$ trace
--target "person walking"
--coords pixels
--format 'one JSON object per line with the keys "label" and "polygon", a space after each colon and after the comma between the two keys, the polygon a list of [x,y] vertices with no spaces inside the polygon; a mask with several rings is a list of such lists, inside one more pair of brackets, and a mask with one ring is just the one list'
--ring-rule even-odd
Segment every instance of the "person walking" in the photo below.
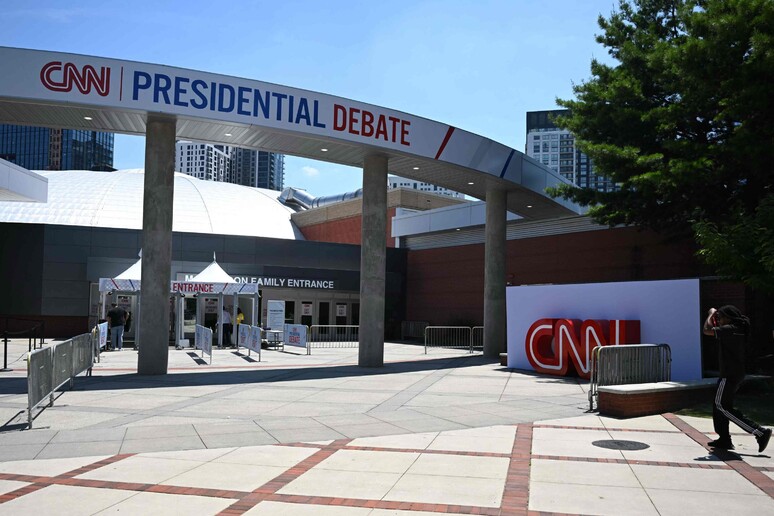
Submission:
{"label": "person walking", "polygon": [[222,326],[223,332],[223,336],[222,347],[231,347],[231,335],[233,330],[231,314],[225,305],[222,312],[223,321]]}
{"label": "person walking", "polygon": [[765,451],[772,433],[771,428],[765,428],[748,418],[740,411],[734,408],[734,397],[745,376],[744,361],[744,350],[749,332],[750,320],[734,305],[725,305],[718,309],[710,308],[703,326],[703,333],[714,337],[718,340],[720,373],[713,405],[713,419],[714,429],[719,439],[707,443],[710,447],[726,450],[734,450],[729,431],[729,422],[733,422],[746,432],[754,435],[758,444],[759,453]]}
{"label": "person walking", "polygon": [[121,351],[123,344],[123,335],[127,317],[127,312],[122,308],[113,303],[110,310],[107,313],[107,317],[110,323],[111,341],[111,346],[113,350]]}

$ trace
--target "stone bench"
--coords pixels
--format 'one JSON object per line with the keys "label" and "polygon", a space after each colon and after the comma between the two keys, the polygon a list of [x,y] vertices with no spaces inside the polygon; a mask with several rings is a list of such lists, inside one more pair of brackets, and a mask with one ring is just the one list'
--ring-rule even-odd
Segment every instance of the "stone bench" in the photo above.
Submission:
{"label": "stone bench", "polygon": [[622,418],[626,418],[660,414],[688,407],[700,402],[711,400],[711,394],[717,383],[717,378],[708,378],[700,380],[684,381],[676,381],[604,386],[598,387],[598,414]]}

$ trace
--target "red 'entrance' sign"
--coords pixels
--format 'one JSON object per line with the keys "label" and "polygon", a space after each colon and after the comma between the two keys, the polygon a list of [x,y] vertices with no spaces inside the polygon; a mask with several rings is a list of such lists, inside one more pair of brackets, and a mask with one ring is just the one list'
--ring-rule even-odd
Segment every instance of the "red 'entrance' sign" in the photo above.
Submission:
{"label": "red 'entrance' sign", "polygon": [[581,377],[586,379],[590,378],[590,364],[592,350],[598,346],[616,345],[640,343],[640,320],[596,320],[540,319],[531,325],[525,337],[525,350],[529,362],[537,372],[565,377],[572,369]]}

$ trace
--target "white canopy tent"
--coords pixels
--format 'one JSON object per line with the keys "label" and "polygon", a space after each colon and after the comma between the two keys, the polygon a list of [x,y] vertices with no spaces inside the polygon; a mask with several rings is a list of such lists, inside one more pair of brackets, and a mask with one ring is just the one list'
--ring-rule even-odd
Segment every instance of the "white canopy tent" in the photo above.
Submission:
{"label": "white canopy tent", "polygon": [[[170,293],[178,299],[177,305],[178,319],[175,327],[178,346],[183,336],[184,304],[184,298],[190,295],[197,298],[200,294],[210,294],[218,297],[218,344],[220,348],[223,344],[222,327],[223,299],[225,295],[233,295],[235,308],[238,304],[238,295],[250,295],[254,305],[252,312],[252,324],[255,325],[257,300],[259,293],[258,284],[238,283],[220,267],[213,254],[213,262],[193,278],[187,281],[172,281],[170,287]],[[120,274],[113,278],[100,278],[99,287],[102,300],[101,318],[105,317],[106,294],[124,292],[141,294],[141,269],[142,257],[137,262]],[[203,315],[201,311],[201,304],[197,302],[197,311],[196,318],[197,324],[203,322]]]}

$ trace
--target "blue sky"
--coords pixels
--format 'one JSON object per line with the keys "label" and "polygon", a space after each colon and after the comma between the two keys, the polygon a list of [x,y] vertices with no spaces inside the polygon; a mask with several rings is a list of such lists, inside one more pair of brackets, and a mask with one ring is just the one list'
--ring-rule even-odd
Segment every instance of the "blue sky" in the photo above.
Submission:
{"label": "blue sky", "polygon": [[[549,2],[510,0],[318,1],[302,0],[210,2],[200,1],[176,2],[135,0],[130,2],[4,0],[0,16],[0,45],[77,53],[183,67],[231,75],[332,94],[425,117],[485,136],[523,151],[525,142],[525,112],[556,108],[555,98],[572,98],[572,84],[588,80],[591,58],[609,62],[605,49],[594,41],[599,13],[608,16],[617,4],[616,0],[556,0]],[[314,195],[325,195],[358,189],[362,183],[360,169],[287,156],[285,185],[304,188]],[[116,168],[141,168],[144,164],[144,139],[138,136],[116,136],[115,161]]]}

